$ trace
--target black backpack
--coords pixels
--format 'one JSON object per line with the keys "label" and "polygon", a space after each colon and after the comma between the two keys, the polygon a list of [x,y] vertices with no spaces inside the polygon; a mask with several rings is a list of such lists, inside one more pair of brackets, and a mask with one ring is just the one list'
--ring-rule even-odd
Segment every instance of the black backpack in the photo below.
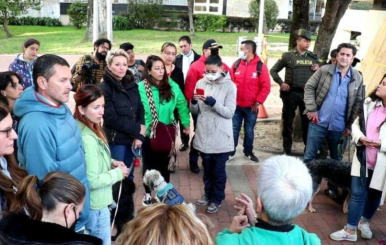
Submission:
{"label": "black backpack", "polygon": [[[263,63],[260,59],[257,64],[257,72],[259,78],[262,70]],[[239,58],[236,62],[234,66],[233,72],[235,73],[240,64],[241,60],[241,58]]]}

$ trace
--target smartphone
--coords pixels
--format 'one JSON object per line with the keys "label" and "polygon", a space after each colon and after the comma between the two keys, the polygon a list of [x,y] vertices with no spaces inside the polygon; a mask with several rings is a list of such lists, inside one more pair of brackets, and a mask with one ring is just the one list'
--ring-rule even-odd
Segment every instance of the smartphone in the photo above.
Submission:
{"label": "smartphone", "polygon": [[316,118],[315,117],[312,121],[312,123],[317,124],[319,123],[319,120]]}
{"label": "smartphone", "polygon": [[196,91],[196,95],[205,95],[205,90],[200,88],[197,88]]}

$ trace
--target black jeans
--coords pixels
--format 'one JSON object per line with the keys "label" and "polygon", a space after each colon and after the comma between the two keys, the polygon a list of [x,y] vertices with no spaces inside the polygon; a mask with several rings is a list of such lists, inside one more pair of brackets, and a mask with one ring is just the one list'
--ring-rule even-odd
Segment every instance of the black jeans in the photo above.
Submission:
{"label": "black jeans", "polygon": [[[189,157],[189,163],[195,163],[197,164],[199,156],[199,152],[195,149],[193,145],[194,137],[193,135],[190,148]],[[193,122],[194,130],[195,132],[197,121],[198,115],[192,113]]]}
{"label": "black jeans", "polygon": [[307,137],[308,127],[309,121],[306,115],[302,114],[305,110],[304,93],[300,92],[281,92],[280,97],[282,98],[283,104],[282,116],[283,124],[283,129],[282,133],[283,141],[283,146],[285,153],[291,153],[291,151],[293,140],[292,134],[293,130],[293,122],[296,114],[296,110],[299,106],[301,116],[302,128],[302,137],[305,146],[307,143]]}
{"label": "black jeans", "polygon": [[[170,173],[168,169],[169,159],[170,161],[169,152],[164,153],[156,152],[151,149],[150,138],[145,136],[145,140],[142,146],[142,154],[143,154],[142,158],[143,162],[142,175],[143,177],[147,169],[148,170],[158,170],[164,178],[166,182],[170,182]],[[151,191],[148,186],[144,184],[145,192],[150,194],[152,192]]]}

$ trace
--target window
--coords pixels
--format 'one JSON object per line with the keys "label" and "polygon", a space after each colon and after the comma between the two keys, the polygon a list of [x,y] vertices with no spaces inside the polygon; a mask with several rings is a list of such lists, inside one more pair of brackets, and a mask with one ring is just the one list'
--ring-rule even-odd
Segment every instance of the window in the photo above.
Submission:
{"label": "window", "polygon": [[200,14],[207,13],[221,15],[223,10],[223,1],[225,0],[194,0],[194,14]]}
{"label": "window", "polygon": [[206,12],[206,7],[204,6],[195,6],[194,9],[195,11],[200,12]]}
{"label": "window", "polygon": [[209,12],[216,12],[217,14],[218,10],[218,7],[214,7],[210,6],[209,8]]}

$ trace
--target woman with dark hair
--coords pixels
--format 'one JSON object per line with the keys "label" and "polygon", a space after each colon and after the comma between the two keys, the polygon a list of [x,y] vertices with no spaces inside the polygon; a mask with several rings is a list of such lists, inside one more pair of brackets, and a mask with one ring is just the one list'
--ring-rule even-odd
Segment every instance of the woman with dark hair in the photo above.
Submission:
{"label": "woman with dark hair", "polygon": [[5,72],[0,72],[0,101],[7,106],[10,110],[12,113],[15,100],[18,99],[23,91],[22,78],[16,73],[12,71],[9,71]]}
{"label": "woman with dark hair", "polygon": [[122,49],[108,52],[106,60],[107,64],[103,74],[102,83],[99,85],[103,92],[105,103],[105,112],[103,116],[104,121],[103,126],[107,139],[111,153],[112,158],[118,161],[123,161],[130,170],[129,179],[133,181],[134,177],[134,168],[132,167],[134,159],[134,154],[133,150],[140,148],[144,139],[145,131],[144,109],[139,94],[138,85],[135,81],[132,73],[127,71],[127,67],[129,59],[128,54]]}
{"label": "woman with dark hair", "polygon": [[27,175],[26,171],[20,168],[18,164],[14,155],[14,143],[17,138],[17,134],[13,128],[13,122],[9,110],[4,106],[0,105],[0,218],[1,220],[4,211],[8,211],[10,206],[16,201],[15,195],[17,191],[19,182]]}
{"label": "woman with dark hair", "polygon": [[[177,109],[184,129],[183,133],[188,134],[190,131],[189,126],[190,124],[189,111],[185,97],[177,84],[168,77],[164,62],[159,56],[152,55],[147,58],[144,73],[144,80],[139,83],[139,89],[140,95],[145,111],[146,135],[143,145],[143,167],[142,174],[144,175],[147,170],[154,169],[159,171],[167,183],[170,179],[169,164],[172,156],[171,152],[160,152],[156,149],[153,149],[150,141],[155,136],[157,125],[160,123],[167,125],[175,124],[174,110]],[[148,186],[144,185],[145,189],[145,195],[142,203],[145,207],[151,204],[151,191]],[[157,114],[159,118],[154,118],[152,114]],[[175,135],[170,135],[169,137],[175,137]]]}
{"label": "woman with dark hair", "polygon": [[[11,207],[11,213],[4,217],[0,224],[0,244],[14,245],[19,244],[88,244],[102,245],[102,240],[91,236],[78,234],[74,231],[76,222],[83,207],[85,199],[85,187],[76,179],[70,174],[63,172],[51,172],[46,175],[43,180],[38,180],[37,176],[28,176],[20,182],[15,202]],[[24,212],[28,212],[28,217]]]}
{"label": "woman with dark hair", "polygon": [[13,71],[20,75],[21,78],[22,76],[22,84],[24,89],[25,89],[33,85],[33,67],[38,56],[37,56],[40,46],[40,42],[37,40],[33,38],[28,38],[30,39],[26,39],[22,46],[23,52],[22,54],[18,54],[15,59],[10,65],[9,67],[9,71]]}
{"label": "woman with dark hair", "polygon": [[222,202],[225,198],[226,174],[226,163],[230,155],[234,149],[234,142],[233,135],[232,120],[236,107],[236,89],[235,85],[232,81],[229,72],[223,72],[222,61],[217,52],[213,53],[205,60],[205,76],[197,82],[195,89],[195,93],[191,102],[190,107],[192,114],[198,114],[197,123],[193,145],[200,153],[204,170],[203,180],[205,187],[205,193],[203,197],[197,201],[197,205],[202,206],[209,205],[205,212],[212,213],[217,212]]}
{"label": "woman with dark hair", "polygon": [[90,231],[90,234],[103,240],[105,245],[111,244],[110,219],[110,212],[108,206],[113,203],[112,190],[112,185],[117,182],[128,176],[130,170],[126,167],[124,163],[111,159],[109,147],[101,125],[102,118],[104,114],[104,107],[105,103],[102,90],[98,86],[89,84],[90,85],[84,85],[78,89],[74,97],[76,104],[76,108],[74,116],[82,133],[82,139],[85,151],[85,156],[87,175],[90,191],[90,208],[88,220],[86,224],[86,229]]}
{"label": "woman with dark hair", "polygon": [[[386,73],[377,87],[364,101],[362,114],[355,120],[352,126],[352,134],[353,140],[357,146],[354,156],[351,169],[352,180],[351,185],[351,196],[347,224],[344,229],[335,232],[330,235],[331,239],[338,241],[357,241],[357,229],[361,231],[362,238],[367,239],[372,239],[372,233],[369,226],[371,220],[379,206],[384,204],[386,192]],[[365,149],[362,154],[357,154],[361,152],[361,146]]]}

